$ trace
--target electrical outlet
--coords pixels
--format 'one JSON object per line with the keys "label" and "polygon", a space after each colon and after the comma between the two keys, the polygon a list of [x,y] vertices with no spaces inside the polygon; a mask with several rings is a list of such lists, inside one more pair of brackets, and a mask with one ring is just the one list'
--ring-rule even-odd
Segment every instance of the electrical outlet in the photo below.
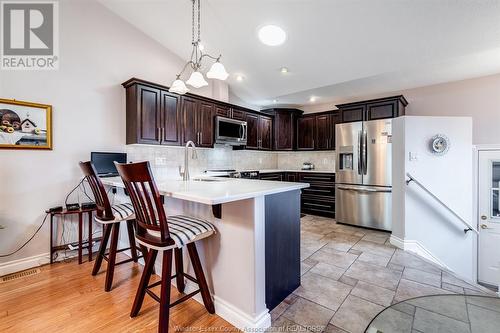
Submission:
{"label": "electrical outlet", "polygon": [[409,152],[409,161],[418,161],[418,153],[416,152]]}
{"label": "electrical outlet", "polygon": [[167,158],[165,157],[156,157],[155,160],[155,165],[158,166],[162,166],[166,165],[167,161]]}

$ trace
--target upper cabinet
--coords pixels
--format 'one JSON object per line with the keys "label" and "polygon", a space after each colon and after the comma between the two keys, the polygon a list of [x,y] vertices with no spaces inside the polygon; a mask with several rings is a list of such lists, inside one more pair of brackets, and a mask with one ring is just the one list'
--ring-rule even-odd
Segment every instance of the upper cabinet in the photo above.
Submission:
{"label": "upper cabinet", "polygon": [[315,138],[315,115],[304,115],[297,120],[297,150],[314,150],[315,144],[314,140]]}
{"label": "upper cabinet", "polygon": [[179,96],[175,94],[171,94],[165,91],[144,85],[136,84],[126,87],[127,100],[126,107],[126,144],[133,144],[137,143],[144,144],[179,144],[180,140],[179,121],[180,121],[179,112]]}
{"label": "upper cabinet", "polygon": [[122,84],[126,90],[126,144],[183,145],[192,140],[198,147],[214,147],[214,118],[218,116],[247,121],[247,149],[292,151],[297,150],[335,150],[335,127],[337,123],[391,118],[404,115],[407,102],[403,95],[338,105],[339,110],[307,114],[298,109],[278,108],[256,111],[192,94],[180,95],[168,92],[168,87],[133,78]]}
{"label": "upper cabinet", "polygon": [[299,116],[303,113],[303,111],[296,109],[274,108],[276,109],[272,109],[262,110],[262,112],[268,113],[274,116],[274,128],[273,132],[274,140],[274,150],[296,150],[296,140],[297,120]]}
{"label": "upper cabinet", "polygon": [[337,105],[341,112],[341,122],[349,122],[373,120],[391,118],[401,116],[405,114],[405,108],[408,103],[402,95],[377,99],[351,103]]}
{"label": "upper cabinet", "polygon": [[246,149],[272,150],[272,139],[273,121],[272,117],[268,116],[250,113],[246,113],[247,129],[247,142]]}
{"label": "upper cabinet", "polygon": [[331,150],[335,149],[335,124],[340,122],[340,115],[338,111],[331,111],[319,113],[307,114],[301,117],[297,121],[297,150]]}

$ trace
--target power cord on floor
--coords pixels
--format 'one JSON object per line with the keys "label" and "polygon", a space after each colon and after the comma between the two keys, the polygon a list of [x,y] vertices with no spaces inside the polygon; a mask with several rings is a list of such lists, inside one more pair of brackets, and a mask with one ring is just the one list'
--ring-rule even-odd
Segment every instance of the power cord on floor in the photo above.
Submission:
{"label": "power cord on floor", "polygon": [[16,250],[8,254],[0,254],[0,258],[2,258],[10,256],[18,252],[26,246],[36,235],[41,229],[45,222],[49,214],[47,213],[44,218],[42,222],[33,235],[21,246]]}

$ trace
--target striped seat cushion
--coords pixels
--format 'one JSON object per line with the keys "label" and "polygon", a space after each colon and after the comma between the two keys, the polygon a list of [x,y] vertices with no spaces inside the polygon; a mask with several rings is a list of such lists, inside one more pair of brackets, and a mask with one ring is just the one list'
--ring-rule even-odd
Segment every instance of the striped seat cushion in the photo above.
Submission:
{"label": "striped seat cushion", "polygon": [[[182,215],[168,216],[167,219],[168,225],[171,238],[175,241],[177,247],[182,247],[187,244],[204,238],[209,236],[215,232],[215,227],[209,222],[198,218]],[[160,237],[160,232],[148,230],[151,235],[158,237]]]}
{"label": "striped seat cushion", "polygon": [[113,213],[115,218],[114,220],[102,220],[97,217],[96,216],[96,221],[100,222],[101,223],[114,223],[126,220],[134,219],[135,217],[135,213],[133,207],[131,203],[124,203],[122,204],[116,204],[111,207]]}

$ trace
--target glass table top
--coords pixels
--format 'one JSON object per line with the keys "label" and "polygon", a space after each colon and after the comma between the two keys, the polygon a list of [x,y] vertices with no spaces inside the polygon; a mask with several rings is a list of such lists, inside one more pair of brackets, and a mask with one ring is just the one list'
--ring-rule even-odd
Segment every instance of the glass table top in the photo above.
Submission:
{"label": "glass table top", "polygon": [[484,296],[454,295],[434,295],[410,299],[393,305],[385,309],[374,318],[366,330],[366,333],[434,332],[467,333],[500,333],[500,298]]}

